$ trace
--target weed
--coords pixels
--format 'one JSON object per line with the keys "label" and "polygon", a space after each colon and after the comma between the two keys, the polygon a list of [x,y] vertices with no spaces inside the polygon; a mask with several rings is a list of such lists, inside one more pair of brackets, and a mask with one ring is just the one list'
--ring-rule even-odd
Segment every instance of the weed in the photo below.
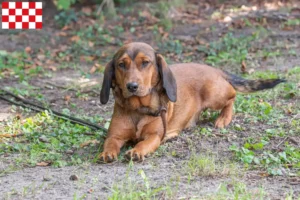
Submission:
{"label": "weed", "polygon": [[171,35],[171,39],[165,42],[161,43],[158,44],[160,51],[163,53],[171,52],[177,54],[177,55],[181,55],[183,51],[183,47],[179,40],[172,40],[172,36]]}
{"label": "weed", "polygon": [[204,199],[224,200],[227,199],[239,199],[243,200],[250,199],[264,199],[262,198],[266,197],[266,193],[263,188],[260,187],[260,188],[253,190],[254,189],[250,190],[248,189],[245,183],[242,182],[233,181],[226,183],[222,183],[219,187],[217,192],[216,193],[216,194],[206,196]]}
{"label": "weed", "polygon": [[[241,161],[247,166],[251,164],[261,167],[267,170],[270,175],[283,175],[287,171],[290,166],[296,168],[300,167],[300,149],[291,146],[287,143],[285,144],[285,148],[280,152],[268,150],[264,150],[264,145],[268,143],[263,140],[261,142],[252,144],[247,142],[244,146],[239,148],[235,145],[230,146],[230,150],[234,152],[237,159]],[[283,167],[287,167],[284,171]]]}
{"label": "weed", "polygon": [[[25,136],[14,139],[8,139],[0,144],[0,155],[6,153],[14,153],[18,155],[14,160],[15,163],[19,165],[27,165],[34,166],[40,162],[46,162],[56,167],[61,167],[67,165],[77,165],[86,160],[93,160],[99,148],[96,146],[86,150],[86,156],[76,152],[76,151],[83,147],[79,146],[85,142],[94,140],[101,141],[100,137],[102,136],[102,132],[95,132],[95,135],[86,135],[82,133],[91,132],[89,128],[79,125],[72,124],[68,121],[55,118],[46,111],[26,119],[25,121],[15,120],[8,123],[4,126],[4,132],[11,134],[23,133]],[[67,152],[72,152],[71,155]]]}
{"label": "weed", "polygon": [[186,170],[189,175],[189,177],[200,176],[226,176],[234,174],[237,174],[237,167],[235,163],[232,163],[228,161],[220,162],[222,161],[217,161],[217,157],[212,154],[207,154],[203,155],[203,154],[200,155],[192,154],[185,167]]}
{"label": "weed", "polygon": [[287,21],[283,23],[284,27],[285,25],[288,26],[299,26],[300,24],[300,19],[288,19]]}
{"label": "weed", "polygon": [[220,65],[220,64],[224,65],[224,63],[230,64],[231,63],[240,63],[246,59],[248,55],[248,50],[250,47],[250,43],[258,38],[258,34],[254,34],[250,36],[235,37],[232,33],[229,33],[224,36],[218,41],[210,43],[209,48],[208,48],[204,46],[200,46],[198,47],[198,51],[203,52],[207,55],[205,62],[214,66]]}
{"label": "weed", "polygon": [[143,199],[147,200],[154,199],[160,199],[161,193],[169,191],[170,193],[170,189],[168,186],[160,187],[155,186],[155,187],[151,186],[151,184],[148,178],[143,170],[140,170],[139,173],[143,181],[139,184],[135,181],[128,177],[122,182],[114,185],[111,189],[112,193],[110,197],[107,198],[110,200],[134,200]]}

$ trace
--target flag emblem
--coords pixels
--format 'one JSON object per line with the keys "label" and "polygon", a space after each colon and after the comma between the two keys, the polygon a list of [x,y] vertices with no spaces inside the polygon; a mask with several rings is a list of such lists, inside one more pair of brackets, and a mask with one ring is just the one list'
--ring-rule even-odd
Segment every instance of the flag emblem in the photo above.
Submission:
{"label": "flag emblem", "polygon": [[2,29],[42,29],[42,2],[2,2]]}

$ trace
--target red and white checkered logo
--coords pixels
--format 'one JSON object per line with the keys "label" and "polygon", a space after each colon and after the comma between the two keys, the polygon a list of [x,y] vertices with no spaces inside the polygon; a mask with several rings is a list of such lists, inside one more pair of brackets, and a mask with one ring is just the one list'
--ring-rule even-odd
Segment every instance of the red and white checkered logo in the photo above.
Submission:
{"label": "red and white checkered logo", "polygon": [[2,2],[2,29],[42,29],[42,2]]}

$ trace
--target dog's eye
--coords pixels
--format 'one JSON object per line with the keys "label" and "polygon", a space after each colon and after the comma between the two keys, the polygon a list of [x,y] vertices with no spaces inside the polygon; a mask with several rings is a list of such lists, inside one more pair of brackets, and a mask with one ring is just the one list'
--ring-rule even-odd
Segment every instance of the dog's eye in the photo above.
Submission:
{"label": "dog's eye", "polygon": [[145,67],[149,64],[149,61],[146,61],[146,60],[142,62],[142,66]]}
{"label": "dog's eye", "polygon": [[125,68],[125,63],[121,62],[121,64],[120,62],[118,66],[121,68]]}

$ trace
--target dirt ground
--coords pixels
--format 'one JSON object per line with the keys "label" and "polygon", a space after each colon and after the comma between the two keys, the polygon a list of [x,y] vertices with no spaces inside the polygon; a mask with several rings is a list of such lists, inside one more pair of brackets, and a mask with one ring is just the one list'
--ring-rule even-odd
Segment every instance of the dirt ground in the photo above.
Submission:
{"label": "dirt ground", "polygon": [[[105,119],[99,124],[104,125],[111,117],[114,100],[110,99],[107,105],[100,105],[99,95],[103,74],[103,66],[112,57],[112,53],[120,46],[118,42],[141,41],[149,43],[165,55],[171,63],[190,61],[204,63],[204,54],[197,50],[199,44],[206,44],[216,41],[223,35],[231,31],[236,38],[242,35],[250,35],[257,29],[252,26],[247,26],[242,19],[246,18],[253,23],[259,23],[265,28],[267,36],[263,43],[260,41],[255,44],[256,49],[267,49],[271,52],[281,49],[281,54],[267,59],[257,56],[247,57],[247,70],[258,71],[273,71],[277,73],[281,73],[300,65],[300,25],[284,28],[282,24],[291,19],[300,19],[300,8],[297,2],[293,5],[293,10],[288,11],[284,5],[278,4],[252,9],[257,4],[253,3],[245,3],[246,8],[236,12],[230,12],[228,5],[214,5],[207,3],[200,4],[190,1],[186,8],[171,9],[169,14],[173,21],[172,28],[168,31],[163,31],[158,28],[157,32],[143,30],[146,26],[153,27],[155,20],[149,24],[136,27],[136,31],[130,31],[130,25],[123,23],[124,31],[105,44],[95,42],[92,51],[102,50],[102,55],[94,56],[93,61],[79,60],[68,55],[73,53],[74,57],[80,57],[84,48],[73,52],[66,50],[77,38],[70,39],[75,26],[65,30],[57,27],[51,18],[46,21],[42,31],[25,31],[7,32],[1,29],[0,36],[0,49],[9,52],[22,51],[29,46],[36,55],[51,53],[54,48],[59,52],[68,51],[65,62],[66,67],[60,67],[59,60],[52,62],[43,60],[43,65],[50,75],[35,75],[27,81],[33,88],[34,93],[41,94],[46,98],[42,100],[59,112],[66,107],[74,114],[78,116],[83,114],[88,116],[99,115]],[[260,122],[244,123],[245,115],[237,113],[231,124],[242,124],[244,130],[230,129],[229,135],[223,138],[221,130],[213,129],[213,120],[204,120],[196,127],[182,132],[181,136],[166,143],[154,154],[141,163],[130,164],[123,160],[108,164],[103,164],[88,162],[79,165],[56,168],[52,166],[36,167],[25,166],[4,174],[0,176],[0,199],[106,199],[113,194],[113,187],[133,184],[136,189],[145,187],[145,181],[140,174],[141,170],[146,174],[151,188],[168,188],[161,192],[157,199],[233,199],[233,196],[210,196],[218,194],[222,184],[226,184],[228,194],[234,191],[233,186],[242,182],[253,196],[245,196],[244,199],[285,199],[291,192],[294,199],[300,198],[300,181],[299,176],[267,176],[262,169],[249,169],[239,162],[234,167],[226,170],[234,172],[222,172],[206,176],[192,176],[185,167],[193,153],[202,154],[211,153],[216,156],[216,160],[222,162],[236,160],[229,148],[233,143],[243,144],[246,138],[253,136],[268,129],[276,129],[276,125]],[[0,79],[1,88],[9,87],[21,89],[28,87],[21,84],[17,76],[8,76]],[[0,124],[15,115],[10,104],[0,99]],[[0,154],[0,171],[4,171],[9,166],[13,164],[14,154],[5,154]],[[220,67],[235,73],[240,73],[240,64],[236,65],[225,65]],[[183,53],[179,55],[175,54],[176,49],[173,43],[168,41],[181,41]],[[119,22],[107,20],[102,26],[114,32],[114,25]],[[212,135],[195,134],[200,127],[212,129]],[[299,105],[300,99],[296,98],[285,100],[286,104]],[[157,34],[170,39],[163,41],[164,48],[156,38]],[[281,142],[282,138],[274,138],[269,146],[276,146]],[[81,24],[80,31],[89,28],[84,24],[87,17],[77,22]],[[97,62],[101,64],[99,71],[90,73],[93,66]],[[85,99],[77,97],[78,90],[89,96]],[[70,96],[73,107],[66,101],[66,96]],[[294,175],[299,172],[299,167],[291,170]],[[298,132],[293,138],[298,142],[300,137]],[[139,10],[143,5],[137,4],[132,6]],[[210,16],[217,11],[221,12],[214,18]],[[78,180],[70,180],[71,175],[76,175]],[[290,118],[299,119],[298,112]],[[269,103],[276,105],[276,99]],[[291,48],[296,53],[289,53]],[[98,148],[93,152],[97,155]],[[234,6],[241,8],[242,4]],[[35,99],[31,95],[28,99]]]}

